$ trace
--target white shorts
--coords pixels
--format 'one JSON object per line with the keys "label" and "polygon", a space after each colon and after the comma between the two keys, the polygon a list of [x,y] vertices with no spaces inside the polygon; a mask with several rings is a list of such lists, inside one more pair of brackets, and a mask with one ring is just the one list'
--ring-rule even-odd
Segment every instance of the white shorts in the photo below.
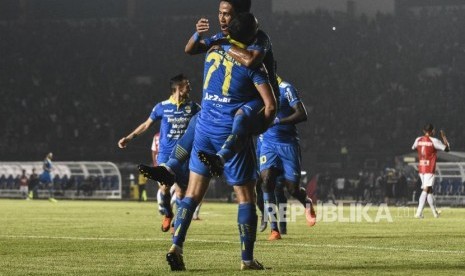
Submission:
{"label": "white shorts", "polygon": [[427,173],[425,174],[419,174],[419,176],[421,180],[422,186],[421,184],[421,189],[424,189],[426,187],[432,187],[434,183],[435,178],[435,174]]}
{"label": "white shorts", "polygon": [[19,190],[21,191],[19,192],[23,192],[28,193],[28,186],[20,186]]}

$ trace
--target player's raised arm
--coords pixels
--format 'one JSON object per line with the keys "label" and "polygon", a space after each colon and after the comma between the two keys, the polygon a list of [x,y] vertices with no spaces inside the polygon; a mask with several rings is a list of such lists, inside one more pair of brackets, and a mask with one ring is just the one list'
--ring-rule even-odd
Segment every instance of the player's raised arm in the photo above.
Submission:
{"label": "player's raised arm", "polygon": [[237,61],[243,65],[250,68],[254,68],[262,64],[268,51],[271,49],[271,43],[268,36],[262,31],[258,31],[256,39],[254,43],[250,47],[244,48],[232,43],[227,53]]}
{"label": "player's raised arm", "polygon": [[201,18],[196,24],[196,31],[190,38],[187,43],[185,47],[185,53],[192,55],[203,53],[205,53],[208,49],[204,41],[201,36],[209,30],[209,24],[208,19],[204,18]]}
{"label": "player's raised arm", "polygon": [[125,148],[129,142],[130,141],[139,135],[143,133],[152,125],[154,121],[150,118],[149,117],[146,121],[141,124],[129,134],[126,136],[120,139],[118,143],[119,148]]}
{"label": "player's raised arm", "polygon": [[440,134],[442,141],[446,147],[444,150],[445,152],[449,152],[450,150],[450,145],[447,139],[445,132],[442,130],[440,130]]}

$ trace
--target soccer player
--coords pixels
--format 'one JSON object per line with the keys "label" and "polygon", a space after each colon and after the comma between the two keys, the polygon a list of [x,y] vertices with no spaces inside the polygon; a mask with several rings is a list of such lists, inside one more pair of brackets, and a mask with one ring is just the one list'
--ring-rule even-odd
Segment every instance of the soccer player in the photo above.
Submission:
{"label": "soccer player", "polygon": [[[170,98],[155,105],[148,119],[140,125],[128,135],[119,140],[118,145],[121,148],[125,148],[129,142],[139,135],[145,132],[155,121],[160,120],[160,142],[157,163],[161,164],[167,161],[178,139],[184,134],[191,119],[200,109],[200,106],[189,99],[189,93],[191,89],[189,80],[184,75],[180,74],[170,79],[171,94]],[[162,195],[164,212],[162,223],[162,231],[166,232],[170,229],[173,213],[170,202],[171,196],[169,191],[170,187],[167,185],[163,185]],[[179,176],[177,183],[179,187],[177,190],[178,197],[182,198],[187,184],[188,172],[187,164],[180,168]]]}
{"label": "soccer player", "polygon": [[271,227],[271,234],[268,239],[273,240],[281,239],[276,216],[276,199],[275,190],[278,176],[283,172],[283,182],[290,194],[305,206],[307,223],[310,227],[316,223],[316,216],[311,199],[307,197],[305,189],[300,187],[301,167],[301,155],[296,124],[307,120],[307,113],[305,107],[299,97],[297,90],[290,84],[278,77],[278,81],[280,94],[280,105],[278,114],[274,120],[273,125],[263,134],[263,138],[260,149],[260,172],[263,183],[262,186],[265,207]]}
{"label": "soccer player", "polygon": [[22,173],[19,179],[20,189],[20,191],[24,199],[29,199],[28,196],[28,188],[29,180],[27,176],[26,177],[26,172],[23,168]]}
{"label": "soccer player", "polygon": [[[241,47],[241,43],[231,43],[227,38],[229,34],[227,26],[236,15],[243,12],[250,12],[251,0],[225,0],[220,2],[218,16],[221,32],[216,34],[209,38],[202,38],[203,34],[209,31],[209,26],[208,19],[202,18],[196,23],[196,32],[189,40],[185,48],[185,52],[192,55],[206,53],[209,49],[215,45],[220,45],[227,50],[229,55],[242,64],[248,67],[255,68],[263,63],[268,73],[270,81],[277,100],[279,96],[279,90],[276,79],[275,72],[275,63],[272,49],[272,45],[267,34],[261,30],[258,29],[254,42],[247,47]],[[232,131],[230,137],[220,151],[212,155],[208,155],[203,152],[200,153],[203,161],[208,165],[210,170],[213,175],[218,176],[222,174],[223,166],[244,144],[250,134],[250,129],[254,129],[256,134],[262,133],[266,129],[267,125],[263,123],[262,113],[263,103],[260,99],[255,99],[250,102],[246,103],[236,114]],[[181,165],[187,160],[192,148],[196,118],[194,117],[191,121],[185,135],[179,141],[168,162],[161,166],[151,168],[142,164],[139,168],[146,176],[156,181],[162,181],[166,183],[174,183],[176,172]]]}
{"label": "soccer player", "polygon": [[29,177],[29,185],[28,189],[29,191],[28,198],[31,199],[38,198],[38,194],[39,182],[39,177],[36,172],[35,168],[33,168],[32,171],[31,175]]}
{"label": "soccer player", "polygon": [[427,201],[432,211],[435,218],[439,218],[439,214],[436,208],[434,199],[432,185],[433,187],[435,176],[435,172],[437,156],[437,150],[450,151],[450,145],[443,131],[440,132],[442,142],[433,136],[435,132],[434,126],[428,122],[423,128],[424,135],[415,139],[412,149],[418,151],[418,160],[419,158],[418,170],[422,185],[421,186],[422,192],[419,198],[419,204],[414,218],[423,218],[423,211],[426,201]]}
{"label": "soccer player", "polygon": [[43,163],[43,171],[39,178],[40,183],[44,184],[44,186],[48,189],[49,193],[49,201],[56,203],[57,201],[54,197],[53,192],[54,194],[53,180],[52,182],[51,172],[53,168],[52,161],[53,157],[53,153],[51,152],[46,155],[46,156]]}
{"label": "soccer player", "polygon": [[[264,114],[267,124],[272,121],[276,113],[276,102],[266,72],[264,68],[250,69],[237,62],[221,49],[214,49],[207,54],[205,60],[202,108],[198,117],[195,132],[194,143],[189,166],[191,172],[188,186],[185,197],[182,201],[177,213],[173,238],[173,243],[166,257],[172,270],[185,270],[185,265],[183,259],[183,246],[192,217],[197,204],[201,201],[207,190],[211,176],[209,169],[200,161],[197,155],[200,150],[212,153],[217,152],[229,136],[232,128],[235,113],[243,104],[260,95],[265,106]],[[256,234],[257,218],[255,207],[255,189],[256,165],[252,144],[248,143],[244,148],[225,164],[224,171],[225,178],[228,184],[233,186],[238,199],[238,222],[242,254],[241,269],[263,269],[262,265],[253,258],[253,251]],[[236,40],[246,44],[252,40],[256,32],[256,19],[251,13],[245,13],[237,16],[228,26],[231,37]]]}

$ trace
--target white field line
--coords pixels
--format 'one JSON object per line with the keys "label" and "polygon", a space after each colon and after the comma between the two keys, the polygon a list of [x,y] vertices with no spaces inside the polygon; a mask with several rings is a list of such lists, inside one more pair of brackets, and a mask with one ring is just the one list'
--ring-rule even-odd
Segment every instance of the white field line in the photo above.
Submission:
{"label": "white field line", "polygon": [[[319,248],[348,249],[380,251],[410,252],[429,253],[437,253],[454,254],[465,255],[465,251],[461,250],[434,250],[410,248],[382,247],[355,245],[318,244],[298,244],[274,242],[260,242],[260,246],[279,246]],[[44,236],[40,235],[36,236],[30,235],[0,235],[0,238],[15,239],[54,239],[71,240],[94,241],[111,241],[134,242],[166,241],[169,241],[169,238],[123,238],[101,237],[78,237],[56,236]],[[192,242],[197,243],[232,244],[239,244],[239,242],[220,240],[212,240],[186,239],[188,243]]]}

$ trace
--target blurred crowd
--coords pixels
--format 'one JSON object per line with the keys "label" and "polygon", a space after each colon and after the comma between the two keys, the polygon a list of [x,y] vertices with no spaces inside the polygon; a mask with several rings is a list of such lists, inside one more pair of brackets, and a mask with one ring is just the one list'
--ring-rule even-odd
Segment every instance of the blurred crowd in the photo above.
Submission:
{"label": "blurred crowd", "polygon": [[[329,159],[342,153],[349,156],[341,160],[352,165],[370,154],[379,154],[388,158],[407,152],[424,123],[429,121],[446,131],[455,150],[465,150],[459,141],[465,141],[465,128],[461,128],[461,111],[465,98],[465,32],[461,29],[465,24],[465,10],[444,10],[401,17],[380,14],[374,18],[352,17],[320,11],[296,15],[277,14],[259,19],[262,27],[270,35],[278,64],[278,73],[298,88],[309,112],[309,122],[299,125],[305,167],[310,167],[312,162]],[[139,121],[145,120],[154,104],[167,98],[169,93],[169,78],[181,72],[189,76],[193,85],[192,99],[199,101],[202,76],[202,57],[189,57],[183,53],[185,43],[193,31],[197,17],[162,17],[143,21],[120,19],[52,20],[32,21],[0,21],[0,68],[0,91],[2,99],[0,114],[0,150],[2,160],[26,160],[41,158],[44,152],[57,151],[59,160],[101,160],[124,161],[144,160],[149,158],[150,134],[143,142],[120,155],[115,142]]]}
{"label": "blurred crowd", "polygon": [[30,191],[35,191],[36,194],[38,190],[46,190],[52,188],[55,194],[61,196],[65,194],[65,192],[70,190],[74,191],[76,196],[82,195],[87,196],[92,196],[93,192],[97,190],[104,190],[108,191],[113,190],[119,190],[119,184],[116,176],[106,176],[104,177],[91,175],[87,177],[79,176],[70,176],[66,175],[60,176],[56,174],[53,178],[51,183],[52,187],[49,187],[45,184],[40,182],[37,174],[33,171],[32,173],[26,176],[27,178],[25,181],[21,182],[21,175],[0,175],[0,189],[9,190],[19,190],[21,185],[26,185]]}

